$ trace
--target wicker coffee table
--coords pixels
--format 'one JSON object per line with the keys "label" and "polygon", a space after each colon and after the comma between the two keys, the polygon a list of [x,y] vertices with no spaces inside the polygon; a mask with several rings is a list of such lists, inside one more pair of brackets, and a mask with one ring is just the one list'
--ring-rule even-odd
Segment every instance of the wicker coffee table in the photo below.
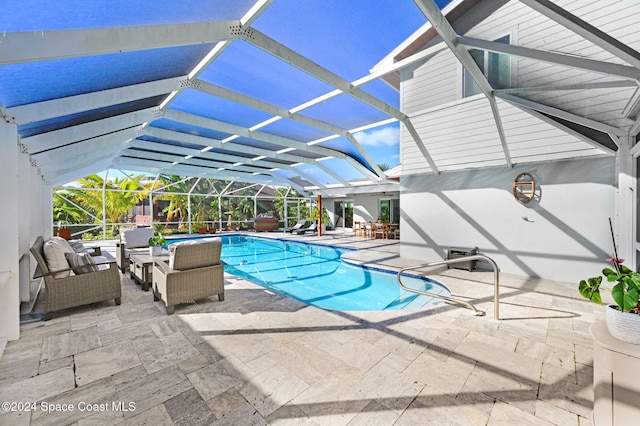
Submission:
{"label": "wicker coffee table", "polygon": [[130,255],[130,268],[132,276],[136,283],[141,285],[143,291],[148,291],[152,283],[152,274],[154,261],[159,261],[168,260],[169,257],[168,252],[164,251],[160,256],[152,256],[148,253],[138,253]]}

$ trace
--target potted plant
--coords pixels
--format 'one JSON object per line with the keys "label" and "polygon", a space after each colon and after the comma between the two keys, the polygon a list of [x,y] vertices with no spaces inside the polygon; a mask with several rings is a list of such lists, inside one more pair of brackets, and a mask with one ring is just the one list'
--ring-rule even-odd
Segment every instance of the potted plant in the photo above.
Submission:
{"label": "potted plant", "polygon": [[[614,283],[610,289],[615,305],[608,305],[605,311],[605,316],[607,327],[611,335],[621,340],[631,343],[640,344],[640,274],[622,265],[623,260],[618,257],[614,238],[614,255],[608,259],[613,265],[614,269],[604,268],[601,276],[593,277],[579,282],[579,291],[582,296],[598,304],[603,304],[600,292],[601,285],[604,275],[609,283]],[[613,239],[613,230],[610,219],[610,225]]]}
{"label": "potted plant", "polygon": [[156,233],[153,237],[148,240],[149,250],[151,256],[159,256],[162,251],[162,247],[167,244],[166,240],[161,233]]}
{"label": "potted plant", "polygon": [[65,239],[66,240],[71,240],[72,236],[71,235],[71,228],[67,227],[65,222],[61,220],[61,221],[58,222],[57,232],[57,236]]}

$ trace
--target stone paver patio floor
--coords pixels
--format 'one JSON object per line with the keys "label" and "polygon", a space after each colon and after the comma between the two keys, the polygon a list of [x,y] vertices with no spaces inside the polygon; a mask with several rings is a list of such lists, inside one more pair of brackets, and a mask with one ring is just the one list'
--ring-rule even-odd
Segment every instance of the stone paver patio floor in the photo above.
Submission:
{"label": "stone paver patio floor", "polygon": [[[590,425],[593,401],[591,336],[588,329],[600,307],[581,299],[574,284],[501,275],[500,321],[493,318],[493,273],[440,269],[436,277],[453,291],[488,313],[480,318],[467,309],[444,304],[428,309],[393,311],[323,311],[226,274],[226,300],[220,303],[216,297],[177,307],[175,315],[167,316],[162,305],[124,276],[122,306],[108,302],[62,312],[52,320],[22,325],[20,340],[9,342],[0,361],[0,401],[31,403],[31,411],[0,411],[0,424],[23,425],[107,424],[142,425],[251,425],[276,424],[333,425],[527,425],[531,424]],[[363,249],[346,255],[354,261],[394,269],[413,263],[398,257],[398,242],[330,235],[325,237],[289,237]]]}

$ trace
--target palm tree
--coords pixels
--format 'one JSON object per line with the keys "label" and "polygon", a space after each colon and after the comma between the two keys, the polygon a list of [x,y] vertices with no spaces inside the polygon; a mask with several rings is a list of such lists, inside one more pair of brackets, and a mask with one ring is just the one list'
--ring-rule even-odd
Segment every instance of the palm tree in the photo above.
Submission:
{"label": "palm tree", "polygon": [[103,210],[108,223],[115,224],[123,222],[127,214],[134,208],[136,204],[147,196],[148,192],[148,188],[142,187],[137,183],[137,179],[142,179],[142,175],[135,178],[125,178],[121,180],[117,178],[113,181],[106,181],[98,175],[94,174],[78,180],[77,182],[84,188],[91,189],[105,189],[103,205],[103,191],[75,189],[68,191],[73,195],[74,201],[97,217],[101,217]]}

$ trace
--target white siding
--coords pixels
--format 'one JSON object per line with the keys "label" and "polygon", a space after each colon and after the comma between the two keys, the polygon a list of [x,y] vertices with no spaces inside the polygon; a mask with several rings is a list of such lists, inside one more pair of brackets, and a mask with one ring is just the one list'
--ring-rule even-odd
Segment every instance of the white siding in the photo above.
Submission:
{"label": "white siding", "polygon": [[459,84],[458,61],[449,50],[445,50],[429,60],[426,64],[417,68],[403,71],[402,76],[402,111],[409,115],[420,110],[454,101],[458,98]]}
{"label": "white siding", "polygon": [[[489,105],[482,95],[461,100],[462,68],[448,49],[416,67],[403,72],[401,86],[401,102],[403,111],[410,116],[412,122],[430,154],[441,171],[457,170],[505,164],[505,158]],[[471,37],[490,40],[509,34],[513,44],[531,48],[623,64],[622,60],[517,1],[511,1],[465,34]],[[545,161],[602,154],[599,150],[570,133],[564,131],[498,99],[507,143],[513,163]],[[628,128],[633,122],[622,115],[634,92],[634,88],[531,92],[516,95],[620,128]],[[640,34],[631,23],[640,21],[640,2],[628,0],[562,0],[557,4],[630,46],[640,50]],[[524,58],[512,58],[512,85],[518,87],[544,86],[620,80],[612,77]],[[431,171],[421,151],[407,131],[403,128],[401,151],[404,174],[423,173]]]}
{"label": "white siding", "polygon": [[[502,165],[506,164],[505,156],[499,138],[496,125],[488,102],[483,95],[473,97],[438,108],[432,108],[414,115],[411,120],[426,146],[428,151],[441,171],[446,171]],[[544,161],[602,154],[600,150],[536,117],[499,99],[498,108],[500,112],[511,158],[514,163]],[[402,159],[403,175],[425,172],[425,159],[407,132],[403,133]]]}
{"label": "white siding", "polygon": [[[503,272],[573,282],[595,275],[605,266],[611,247],[608,218],[614,216],[615,166],[613,157],[543,163],[527,167],[518,165],[514,169],[498,168],[432,175],[403,177],[401,181],[401,257],[424,263],[443,259],[450,247],[479,247],[482,253],[494,259]],[[533,174],[540,188],[537,199],[526,205],[519,204],[512,195],[512,181],[521,171]]]}

